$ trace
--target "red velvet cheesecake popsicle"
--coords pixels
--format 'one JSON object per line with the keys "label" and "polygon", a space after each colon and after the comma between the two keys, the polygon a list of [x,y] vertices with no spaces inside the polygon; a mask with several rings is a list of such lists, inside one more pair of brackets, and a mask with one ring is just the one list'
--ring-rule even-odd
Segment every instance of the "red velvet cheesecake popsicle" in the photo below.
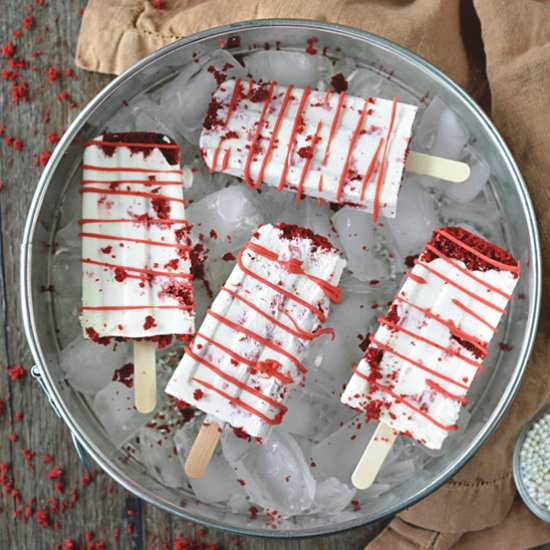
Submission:
{"label": "red velvet cheesecake popsicle", "polygon": [[194,310],[188,247],[181,241],[187,227],[178,144],[169,137],[156,133],[135,132],[104,134],[85,143],[81,188],[83,211],[81,222],[83,284],[81,322],[85,337],[101,342],[110,337],[161,342],[175,334],[192,334],[194,330]]}
{"label": "red velvet cheesecake popsicle", "polygon": [[307,370],[302,362],[311,340],[333,331],[324,327],[331,302],[339,302],[338,285],[345,262],[329,241],[307,229],[291,225],[281,224],[277,226],[263,225],[241,249],[235,267],[209,309],[205,319],[166,388],[168,393],[213,416],[218,426],[228,423],[254,437],[265,438],[273,426],[280,424],[287,410],[284,404],[288,387],[303,384]]}
{"label": "red velvet cheesecake popsicle", "polygon": [[370,97],[363,98],[351,96],[344,92],[321,91],[278,85],[274,82],[257,83],[253,81],[228,80],[222,83],[214,93],[203,127],[200,143],[203,159],[212,172],[219,171],[241,177],[251,188],[260,188],[262,184],[296,193],[297,200],[306,195],[337,203],[353,205],[372,213],[376,222],[379,216],[395,217],[399,190],[408,153],[408,148],[417,107],[392,100]]}
{"label": "red velvet cheesecake popsicle", "polygon": [[379,320],[380,324],[359,364],[354,368],[354,372],[341,398],[342,403],[365,411],[369,418],[376,419],[396,432],[413,437],[428,448],[440,449],[448,434],[456,430],[460,408],[467,400],[466,393],[479,372],[488,353],[488,346],[507,307],[520,276],[520,265],[508,252],[460,227],[442,227],[435,231],[432,238],[425,246],[399,292],[392,302],[386,315]]}

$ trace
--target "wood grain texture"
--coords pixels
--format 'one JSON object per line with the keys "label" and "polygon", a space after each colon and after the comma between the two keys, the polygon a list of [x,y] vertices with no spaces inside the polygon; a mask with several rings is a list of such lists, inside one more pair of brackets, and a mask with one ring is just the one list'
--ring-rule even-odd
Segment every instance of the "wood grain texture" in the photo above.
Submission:
{"label": "wood grain texture", "polygon": [[[0,118],[5,134],[24,140],[24,150],[17,152],[0,142],[0,179],[5,185],[0,194],[0,252],[2,263],[0,279],[0,399],[7,399],[7,412],[0,420],[0,463],[12,464],[13,486],[19,490],[24,502],[35,496],[34,511],[45,509],[49,497],[70,501],[71,488],[76,490],[77,499],[70,510],[63,513],[49,512],[50,528],[40,528],[35,513],[27,520],[11,518],[18,505],[10,495],[0,493],[0,549],[33,550],[52,549],[69,536],[82,545],[85,531],[92,530],[97,538],[106,540],[108,549],[160,549],[179,535],[192,535],[198,526],[169,515],[137,499],[101,472],[97,472],[88,488],[82,487],[81,480],[85,472],[73,448],[69,431],[53,412],[39,386],[29,375],[32,359],[25,341],[19,302],[19,249],[26,215],[41,169],[32,165],[37,153],[53,147],[47,143],[47,132],[60,132],[78,113],[79,109],[111,80],[107,76],[76,71],[73,60],[84,0],[72,1],[48,0],[43,7],[33,6],[34,27],[17,40],[16,57],[28,60],[37,71],[23,70],[20,79],[29,83],[29,102],[14,106],[10,97],[11,82],[1,82]],[[313,550],[360,549],[382,526],[376,525],[333,536],[297,541],[276,541],[237,536],[210,529],[200,540],[219,543],[222,549],[286,550],[291,549]],[[12,0],[3,3],[0,12],[0,46],[11,39],[12,31],[20,29],[22,18],[28,14],[25,8],[29,0]],[[46,478],[53,465],[41,463],[43,454],[50,454],[62,469],[63,492],[55,494],[53,481]],[[62,71],[71,66],[78,78],[62,77],[51,84],[47,83],[46,70],[53,65]],[[6,365],[24,365],[28,375],[21,381],[12,382],[7,375]],[[61,90],[67,90],[80,107],[71,109],[68,103],[56,99]],[[23,448],[36,452],[36,456],[28,462],[21,457]],[[32,50],[42,50],[41,57],[32,58]],[[24,418],[19,423],[15,420],[17,412],[23,412]],[[7,439],[11,432],[17,433],[17,442]],[[44,111],[49,111],[49,123],[43,123]],[[55,522],[60,523],[57,530],[50,526]],[[6,60],[1,59],[1,68],[5,68]]]}

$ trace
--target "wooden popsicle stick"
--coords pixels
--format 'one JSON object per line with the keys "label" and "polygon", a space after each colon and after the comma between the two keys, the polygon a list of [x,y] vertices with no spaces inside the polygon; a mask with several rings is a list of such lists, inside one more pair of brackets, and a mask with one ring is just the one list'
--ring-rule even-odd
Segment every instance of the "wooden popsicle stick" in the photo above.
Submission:
{"label": "wooden popsicle stick", "polygon": [[187,476],[192,479],[200,479],[206,472],[223,430],[222,426],[214,422],[204,422],[195,440],[184,465],[184,470]]}
{"label": "wooden popsicle stick", "polygon": [[470,175],[470,169],[469,165],[463,162],[448,159],[416,152],[409,152],[405,166],[407,171],[420,175],[425,175],[450,182],[455,183],[461,183],[467,180]]}
{"label": "wooden popsicle stick", "polygon": [[155,358],[156,346],[155,342],[145,341],[136,341],[134,344],[134,391],[135,407],[140,413],[147,414],[153,411],[156,405],[157,396],[156,379],[156,362]]}
{"label": "wooden popsicle stick", "polygon": [[351,477],[352,484],[358,489],[362,490],[366,489],[372,485],[388,454],[399,433],[394,430],[386,424],[380,422],[377,427],[358,463]]}

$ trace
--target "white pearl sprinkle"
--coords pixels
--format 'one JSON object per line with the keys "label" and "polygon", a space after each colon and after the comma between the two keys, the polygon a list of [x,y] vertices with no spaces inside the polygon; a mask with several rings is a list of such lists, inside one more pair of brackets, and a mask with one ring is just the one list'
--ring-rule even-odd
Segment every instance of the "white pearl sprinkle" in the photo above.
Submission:
{"label": "white pearl sprinkle", "polygon": [[537,421],[531,428],[527,434],[520,452],[520,468],[525,487],[528,493],[538,505],[550,510],[550,413]]}

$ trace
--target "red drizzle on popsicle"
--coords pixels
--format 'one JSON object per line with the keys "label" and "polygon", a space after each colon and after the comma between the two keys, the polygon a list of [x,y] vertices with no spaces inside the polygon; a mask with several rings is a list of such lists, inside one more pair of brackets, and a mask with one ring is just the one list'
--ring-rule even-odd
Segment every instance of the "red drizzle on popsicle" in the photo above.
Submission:
{"label": "red drizzle on popsicle", "polygon": [[294,147],[299,126],[302,122],[302,118],[306,103],[310,93],[310,88],[306,87],[303,91],[299,105],[296,113],[287,148],[283,168],[277,189],[279,192],[286,187],[286,179],[292,153]]}
{"label": "red drizzle on popsicle", "polygon": [[272,131],[270,139],[266,148],[266,152],[262,161],[256,182],[256,187],[260,188],[262,184],[265,170],[271,156],[274,145],[276,141],[280,126],[284,118],[284,115],[290,101],[293,86],[289,85],[286,90],[283,98],[279,112]]}
{"label": "red drizzle on popsicle", "polygon": [[265,121],[266,115],[268,111],[275,85],[275,82],[271,82],[263,104],[259,119],[256,124],[256,128],[251,141],[248,147],[248,153],[244,168],[244,179],[249,187],[253,188],[255,185],[250,176],[250,167],[257,150],[257,146]]}
{"label": "red drizzle on popsicle", "polygon": [[302,197],[303,188],[307,174],[309,170],[311,164],[314,157],[316,147],[318,142],[320,138],[319,136],[322,125],[323,124],[319,121],[316,126],[314,134],[312,138],[311,146],[308,149],[307,156],[305,160],[296,191],[296,201],[300,201]]}
{"label": "red drizzle on popsicle", "polygon": [[336,109],[327,140],[323,161],[323,165],[326,165],[328,161],[331,145],[338,126],[346,95],[345,90],[339,93]]}
{"label": "red drizzle on popsicle", "polygon": [[360,112],[357,123],[351,138],[346,157],[341,173],[336,191],[335,198],[337,202],[341,201],[345,183],[347,178],[354,148],[361,132],[368,109],[369,97],[364,102],[363,108]]}
{"label": "red drizzle on popsicle", "polygon": [[[290,102],[296,99],[292,96],[293,86],[288,86],[284,92],[275,93],[276,82],[271,82],[269,90],[266,83],[257,83],[253,80],[248,80],[248,88],[243,93],[241,82],[236,80],[227,109],[225,124],[220,119],[215,126],[219,132],[219,127],[225,127],[243,99],[264,103],[257,121],[251,132],[251,141],[247,146],[248,151],[242,165],[243,179],[249,187],[260,188],[274,148],[278,145],[278,135]],[[357,203],[363,205],[369,182],[378,169],[373,200],[373,220],[377,221],[381,207],[380,196],[386,173],[387,158],[394,131],[398,105],[397,98],[393,98],[385,137],[380,138],[361,181]],[[322,98],[312,103],[307,103],[312,92],[307,86],[303,91],[298,105],[286,147],[283,165],[276,189],[281,192],[287,185],[287,176],[292,162],[293,152],[296,142],[296,136],[304,125],[304,111],[315,108],[330,109],[331,90],[327,90]],[[371,130],[363,130],[365,117],[374,111],[368,109],[368,103],[375,103],[376,99],[369,97],[364,100],[364,108],[360,109],[357,124],[352,134],[335,193],[335,202],[343,202],[343,193],[346,180],[349,175],[354,150],[361,135]],[[258,149],[257,144],[261,136],[261,130],[266,124],[274,97],[279,97],[283,96],[254,184],[250,175],[250,168]],[[323,157],[321,163],[325,166],[329,161],[332,144],[345,110],[346,92],[342,90],[338,95],[324,147]],[[306,176],[312,162],[307,156],[296,185],[297,201],[301,197]],[[221,134],[218,143],[214,148],[212,162],[209,168],[211,172],[216,170],[225,137]],[[227,170],[230,151],[226,149],[221,171]],[[315,123],[315,134],[320,142],[320,120]],[[214,98],[221,108],[224,106],[218,99]],[[318,185],[317,194],[321,192]],[[318,182],[322,187],[322,179]]]}
{"label": "red drizzle on popsicle", "polygon": [[384,182],[388,150],[393,131],[397,108],[397,97],[394,97],[393,100],[386,138],[384,144],[384,148],[379,171],[377,176],[376,183],[373,206],[373,222],[377,224],[380,210],[380,195],[382,186]]}

